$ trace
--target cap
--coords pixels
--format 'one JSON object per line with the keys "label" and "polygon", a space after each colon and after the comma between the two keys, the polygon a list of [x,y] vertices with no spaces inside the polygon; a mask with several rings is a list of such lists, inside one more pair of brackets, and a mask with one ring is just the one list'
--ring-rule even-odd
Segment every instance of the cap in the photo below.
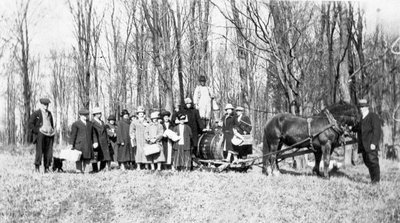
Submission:
{"label": "cap", "polygon": [[179,114],[178,117],[179,120],[186,120],[186,115],[184,114]]}
{"label": "cap", "polygon": [[116,121],[116,116],[114,115],[110,115],[108,118],[108,120],[112,120]]}
{"label": "cap", "polygon": [[129,113],[127,109],[123,109],[121,113],[121,116],[128,115],[129,117]]}
{"label": "cap", "polygon": [[160,117],[169,116],[172,114],[168,111],[165,110],[160,113]]}
{"label": "cap", "polygon": [[159,117],[159,112],[155,111],[157,112],[152,112],[150,116],[151,119],[158,119]]}
{"label": "cap", "polygon": [[137,109],[136,113],[138,114],[139,113],[145,113],[145,110],[143,106],[139,106]]}
{"label": "cap", "polygon": [[206,82],[206,77],[203,75],[202,74],[199,78],[199,82]]}
{"label": "cap", "polygon": [[39,100],[41,104],[48,105],[50,102],[51,101],[47,98],[42,98]]}
{"label": "cap", "polygon": [[90,111],[84,108],[83,108],[78,111],[79,115],[89,115],[90,112],[88,112]]}
{"label": "cap", "polygon": [[358,107],[368,107],[369,105],[367,100],[365,99],[360,99],[358,103]]}
{"label": "cap", "polygon": [[95,114],[97,114],[102,113],[102,109],[101,111],[100,107],[94,107],[92,111],[93,116]]}
{"label": "cap", "polygon": [[187,98],[184,100],[185,104],[191,104],[192,102],[193,101],[189,98]]}
{"label": "cap", "polygon": [[234,107],[231,105],[233,104],[227,104],[225,108],[225,110],[232,109],[233,111]]}
{"label": "cap", "polygon": [[235,110],[238,111],[244,111],[244,108],[240,106],[238,106],[238,108],[237,106]]}

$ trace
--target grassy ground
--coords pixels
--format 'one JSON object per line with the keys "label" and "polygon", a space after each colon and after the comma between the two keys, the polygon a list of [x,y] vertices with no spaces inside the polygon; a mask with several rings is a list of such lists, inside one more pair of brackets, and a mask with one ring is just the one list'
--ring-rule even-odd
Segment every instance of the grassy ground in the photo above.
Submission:
{"label": "grassy ground", "polygon": [[78,222],[82,221],[97,222],[314,222],[400,222],[400,167],[398,162],[381,161],[382,182],[378,185],[370,185],[366,166],[360,165],[333,173],[329,181],[311,175],[309,169],[299,172],[286,168],[282,177],[268,178],[261,174],[261,170],[257,167],[247,173],[215,173],[194,171],[189,173],[164,171],[159,173],[144,171],[125,171],[115,170],[103,173],[84,175],[68,173],[74,169],[73,163],[64,162],[65,173],[36,174],[32,172],[34,155],[32,149],[10,148],[0,148],[0,222]]}

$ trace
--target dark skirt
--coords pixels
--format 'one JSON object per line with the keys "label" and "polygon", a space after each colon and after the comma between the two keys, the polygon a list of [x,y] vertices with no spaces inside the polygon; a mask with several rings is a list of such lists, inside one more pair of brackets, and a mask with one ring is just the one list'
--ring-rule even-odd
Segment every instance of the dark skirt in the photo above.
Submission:
{"label": "dark skirt", "polygon": [[252,154],[252,145],[237,146],[233,145],[233,150],[238,153],[238,158],[242,158],[247,155]]}

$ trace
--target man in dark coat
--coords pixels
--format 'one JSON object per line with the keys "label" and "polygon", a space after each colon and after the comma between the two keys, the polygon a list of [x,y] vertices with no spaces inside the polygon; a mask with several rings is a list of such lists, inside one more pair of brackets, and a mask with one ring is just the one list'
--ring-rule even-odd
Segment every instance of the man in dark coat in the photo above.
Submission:
{"label": "man in dark coat", "polygon": [[[236,128],[237,132],[238,133],[243,136],[244,135],[250,135],[250,133],[252,129],[251,121],[249,117],[248,116],[244,114],[244,108],[240,106],[239,106],[235,109],[236,111],[236,118],[237,124]],[[238,158],[247,158],[247,155],[252,154],[252,145],[247,145],[237,146],[233,145],[235,151],[238,151]]]}
{"label": "man in dark coat", "polygon": [[109,145],[111,150],[112,150],[111,155],[112,153],[112,161],[117,162],[117,146],[116,142],[117,138],[116,132],[118,127],[116,123],[116,119],[115,115],[110,115],[108,118],[108,122],[106,125],[107,132],[108,136]]}
{"label": "man in dark coat", "polygon": [[33,136],[33,141],[36,145],[35,166],[35,171],[39,173],[39,168],[41,164],[41,160],[43,155],[44,168],[44,172],[47,173],[51,164],[53,151],[54,134],[55,134],[52,114],[48,109],[48,107],[50,100],[46,98],[42,98],[40,101],[40,109],[36,110],[31,116],[28,124],[29,128],[32,132]]}
{"label": "man in dark coat", "polygon": [[131,139],[129,133],[130,125],[130,121],[129,112],[125,109],[124,109],[121,114],[122,118],[118,124],[117,135],[118,152],[118,156],[117,158],[118,162],[122,164],[121,167],[124,169],[128,169],[133,168],[135,167],[131,166],[135,160],[135,152],[131,144]]}
{"label": "man in dark coat", "polygon": [[98,147],[97,139],[94,136],[92,123],[88,120],[89,112],[87,109],[82,109],[78,111],[79,115],[79,119],[71,125],[71,141],[72,149],[78,150],[82,152],[81,159],[76,162],[76,168],[78,173],[84,173],[86,169],[86,165],[90,164],[90,160],[94,158],[94,151],[93,149]]}
{"label": "man in dark coat", "polygon": [[200,117],[199,112],[197,109],[195,109],[191,99],[186,97],[185,101],[186,107],[181,114],[185,114],[188,120],[186,124],[191,128],[192,136],[192,140],[193,146],[192,144],[193,150],[193,154],[198,154],[198,150],[197,149],[199,134],[201,134],[203,129],[204,129],[203,123]]}
{"label": "man in dark coat", "polygon": [[[108,139],[107,128],[105,124],[101,119],[102,113],[101,109],[99,107],[95,107],[92,112],[93,116],[92,125],[93,123],[94,133],[96,138],[98,142],[99,146],[97,149],[98,154],[98,160],[96,161],[100,161],[100,170],[104,170],[107,165],[107,170],[111,170],[111,156],[109,144]],[[96,173],[98,170],[98,163],[96,162],[97,163],[92,163],[93,168]]]}
{"label": "man in dark coat", "polygon": [[364,162],[368,169],[370,174],[371,182],[374,183],[378,183],[380,180],[380,170],[378,154],[378,149],[379,143],[382,133],[381,124],[381,120],[378,115],[374,113],[369,111],[369,106],[367,100],[363,99],[359,99],[359,105],[362,117],[361,121],[357,127],[356,125],[356,130],[358,133],[358,151],[362,154]]}

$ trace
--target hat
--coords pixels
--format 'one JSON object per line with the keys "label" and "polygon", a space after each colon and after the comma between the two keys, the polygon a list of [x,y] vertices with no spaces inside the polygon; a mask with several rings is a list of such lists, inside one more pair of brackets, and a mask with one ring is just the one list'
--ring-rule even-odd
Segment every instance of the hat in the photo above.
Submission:
{"label": "hat", "polygon": [[48,105],[50,102],[51,101],[47,98],[42,98],[39,100],[41,104]]}
{"label": "hat", "polygon": [[365,99],[360,99],[358,103],[358,107],[369,107],[368,101]]}
{"label": "hat", "polygon": [[192,102],[193,101],[189,98],[187,98],[184,100],[185,104],[191,104]]}
{"label": "hat", "polygon": [[145,110],[143,106],[139,106],[137,109],[136,113],[138,114],[139,113],[145,113]]}
{"label": "hat", "polygon": [[169,116],[172,114],[168,111],[165,110],[160,113],[160,117]]}
{"label": "hat", "polygon": [[206,77],[202,75],[199,77],[199,82],[206,82]]}
{"label": "hat", "polygon": [[233,105],[228,103],[225,108],[225,110],[232,109],[233,111],[234,107],[232,106]]}
{"label": "hat", "polygon": [[121,116],[128,115],[129,117],[129,113],[127,109],[123,109],[121,113]]}
{"label": "hat", "polygon": [[240,106],[238,106],[238,108],[237,106],[235,110],[238,111],[244,111],[244,108]]}
{"label": "hat", "polygon": [[94,107],[92,111],[93,116],[95,114],[97,114],[102,113],[102,109],[101,111],[100,107]]}
{"label": "hat", "polygon": [[179,114],[178,117],[179,120],[186,120],[186,115],[184,114]]}
{"label": "hat", "polygon": [[84,108],[83,108],[78,111],[79,115],[89,115],[90,112],[88,112],[90,111]]}
{"label": "hat", "polygon": [[152,112],[150,116],[151,119],[158,119],[159,117],[159,112],[155,111],[157,112]]}
{"label": "hat", "polygon": [[112,120],[116,121],[116,116],[114,115],[110,115],[108,118],[108,120]]}

